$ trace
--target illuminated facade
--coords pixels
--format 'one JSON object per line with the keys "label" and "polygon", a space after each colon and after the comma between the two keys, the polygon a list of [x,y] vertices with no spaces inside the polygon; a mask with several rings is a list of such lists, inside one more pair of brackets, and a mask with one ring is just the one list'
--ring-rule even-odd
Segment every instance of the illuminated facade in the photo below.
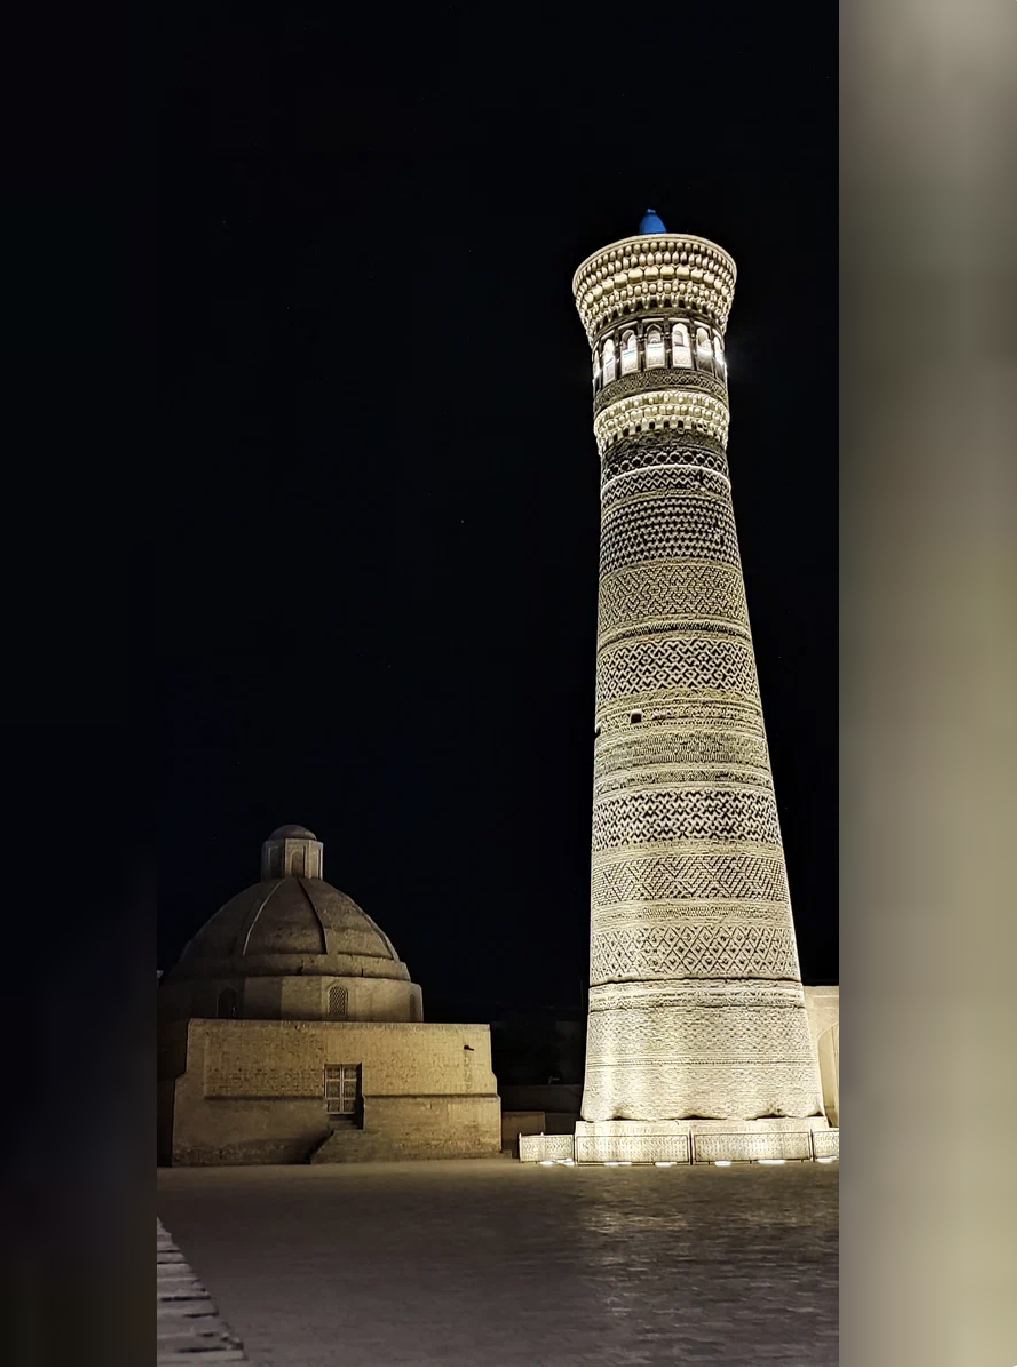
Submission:
{"label": "illuminated facade", "polygon": [[735,263],[722,249],[703,239],[669,233],[650,215],[638,235],[606,246],[579,266],[572,287],[592,351],[594,430],[601,461],[602,520],[596,685],[590,990],[585,1091],[577,1142],[618,1156],[617,1136],[636,1135],[634,1158],[682,1158],[677,1137],[695,1131],[685,1121],[725,1122],[728,1131],[788,1132],[827,1129],[800,972],[734,519],[727,458],[729,412],[724,338],[735,285]]}

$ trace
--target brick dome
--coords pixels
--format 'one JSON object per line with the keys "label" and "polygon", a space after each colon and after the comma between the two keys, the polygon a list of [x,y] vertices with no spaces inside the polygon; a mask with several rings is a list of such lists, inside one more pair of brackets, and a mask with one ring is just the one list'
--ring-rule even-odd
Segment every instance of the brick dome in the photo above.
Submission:
{"label": "brick dome", "polygon": [[351,898],[320,878],[291,876],[257,882],[227,902],[192,939],[168,977],[173,981],[202,977],[218,978],[256,975],[349,976],[409,980],[409,971],[385,933]]}
{"label": "brick dome", "polygon": [[243,1019],[395,1021],[422,1021],[422,995],[386,934],[350,897],[322,879],[323,844],[303,825],[279,826],[261,846],[261,879],[224,904],[189,942],[176,965],[160,983],[160,1018],[224,1017]]}

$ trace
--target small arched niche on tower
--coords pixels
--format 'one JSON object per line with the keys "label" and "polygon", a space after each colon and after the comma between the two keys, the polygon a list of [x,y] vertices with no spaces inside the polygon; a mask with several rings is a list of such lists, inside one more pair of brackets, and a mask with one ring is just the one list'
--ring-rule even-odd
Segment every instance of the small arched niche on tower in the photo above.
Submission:
{"label": "small arched niche on tower", "polygon": [[726,380],[726,359],[724,353],[723,342],[720,333],[715,330],[713,334],[713,348],[714,362],[717,375],[721,378]]}
{"label": "small arched niche on tower", "polygon": [[645,335],[645,365],[647,370],[664,368],[666,363],[664,339],[661,329],[657,324],[651,324],[647,329]]}
{"label": "small arched niche on tower", "polygon": [[696,330],[696,363],[697,369],[708,372],[713,372],[713,347],[711,333],[705,326],[699,325]]}
{"label": "small arched niche on tower", "polygon": [[606,385],[614,381],[616,377],[616,353],[614,340],[609,337],[603,342],[602,384]]}
{"label": "small arched niche on tower", "polygon": [[672,366],[676,368],[692,369],[692,361],[688,328],[686,323],[680,321],[673,324],[671,331]]}

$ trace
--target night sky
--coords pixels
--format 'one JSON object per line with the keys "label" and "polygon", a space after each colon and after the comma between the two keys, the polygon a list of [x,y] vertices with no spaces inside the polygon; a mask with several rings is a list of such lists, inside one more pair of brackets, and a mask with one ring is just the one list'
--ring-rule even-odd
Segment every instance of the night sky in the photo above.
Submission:
{"label": "night sky", "polygon": [[226,898],[258,878],[259,844],[278,823],[306,823],[325,844],[325,875],[382,924],[423,989],[425,1015],[468,1009],[475,1019],[534,1004],[578,1007],[587,975],[599,509],[588,348],[569,289],[576,266],[596,248],[633,233],[650,205],[671,230],[708,236],[734,254],[739,278],[728,334],[733,493],[804,982],[837,983],[837,444],[837,11],[788,6],[702,9],[700,17],[631,19],[626,8],[427,7],[410,26],[379,6],[369,21],[273,18],[221,7],[172,10],[162,39],[158,151],[159,348],[170,538],[164,549],[159,966],[168,970],[186,941]]}

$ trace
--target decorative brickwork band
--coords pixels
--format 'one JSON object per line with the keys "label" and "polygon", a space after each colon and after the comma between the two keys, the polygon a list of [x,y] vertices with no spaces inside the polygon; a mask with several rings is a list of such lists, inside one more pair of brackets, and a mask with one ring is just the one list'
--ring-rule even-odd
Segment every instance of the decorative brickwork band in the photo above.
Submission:
{"label": "decorative brickwork band", "polygon": [[697,237],[668,236],[644,235],[624,239],[598,251],[580,265],[573,280],[573,292],[590,343],[612,320],[666,308],[690,311],[725,331],[737,273],[733,259],[713,242]]}
{"label": "decorative brickwork band", "polygon": [[[655,233],[611,244],[582,263],[572,286],[593,353],[594,430],[601,457],[602,518],[595,726],[590,992],[584,1122],[651,1122],[700,1118],[737,1122],[822,1116],[821,1094],[809,1034],[747,608],[726,454],[729,420],[725,336],[736,271],[728,253],[703,239]],[[629,1161],[579,1151],[601,1140],[577,1139],[578,1161]],[[617,1136],[610,1153],[621,1154],[625,1137]],[[661,1149],[660,1162],[684,1160]],[[653,1160],[640,1140],[640,1160]]]}

